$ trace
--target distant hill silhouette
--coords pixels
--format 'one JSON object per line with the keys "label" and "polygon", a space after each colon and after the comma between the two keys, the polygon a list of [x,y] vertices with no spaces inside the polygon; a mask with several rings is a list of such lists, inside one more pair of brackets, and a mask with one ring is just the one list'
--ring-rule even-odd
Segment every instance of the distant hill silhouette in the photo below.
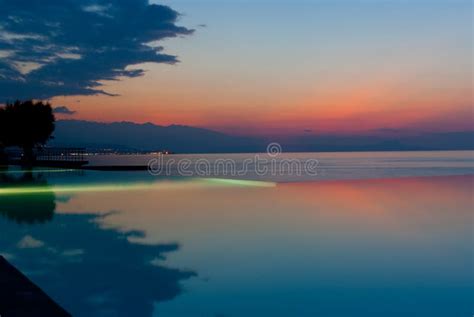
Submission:
{"label": "distant hill silhouette", "polygon": [[165,149],[181,153],[203,153],[255,151],[265,151],[265,146],[262,141],[254,138],[232,136],[206,129],[177,125],[163,126],[155,125],[150,123],[140,124],[129,122],[122,122],[106,123],[76,120],[57,121],[55,138],[51,144],[69,146],[81,146],[89,148],[111,148],[119,150],[142,150],[149,151]]}
{"label": "distant hill silhouette", "polygon": [[467,131],[443,133],[427,133],[416,135],[393,135],[389,136],[373,135],[306,135],[290,137],[268,139],[257,137],[246,137],[234,136],[206,129],[180,125],[161,126],[150,123],[140,124],[129,122],[122,122],[106,123],[76,120],[63,120],[57,122],[52,145],[65,146],[79,146],[91,149],[99,149],[108,148],[120,151],[126,151],[135,150],[139,151],[168,150],[179,153],[222,153],[265,152],[268,142],[279,142],[283,147],[284,152],[325,151],[370,151],[407,150],[467,150],[474,149],[474,131]]}
{"label": "distant hill silhouette", "polygon": [[287,152],[324,151],[402,151],[425,150],[470,150],[474,149],[474,131],[463,131],[459,132],[433,133],[422,133],[414,135],[393,135],[389,136],[373,135],[333,135],[303,136],[289,139],[282,143]]}

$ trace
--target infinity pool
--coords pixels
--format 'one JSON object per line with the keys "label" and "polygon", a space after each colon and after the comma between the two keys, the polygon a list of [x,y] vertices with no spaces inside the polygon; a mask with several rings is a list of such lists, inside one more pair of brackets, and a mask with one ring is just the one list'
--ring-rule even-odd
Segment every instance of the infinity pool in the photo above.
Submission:
{"label": "infinity pool", "polygon": [[272,180],[232,180],[208,178],[154,177],[144,172],[90,172],[38,170],[33,173],[11,169],[1,171],[0,204],[0,253],[74,316],[469,316],[473,314],[474,277],[473,272],[473,175],[365,179],[283,182]]}

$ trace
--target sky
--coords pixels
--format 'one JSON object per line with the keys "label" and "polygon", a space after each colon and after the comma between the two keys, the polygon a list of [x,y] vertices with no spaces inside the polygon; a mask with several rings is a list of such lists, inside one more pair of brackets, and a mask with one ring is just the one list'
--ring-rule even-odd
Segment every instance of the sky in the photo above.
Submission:
{"label": "sky", "polygon": [[[108,29],[92,29],[93,38],[85,36],[78,25],[65,29],[63,37],[51,35],[50,47],[60,47],[52,58],[46,49],[41,57],[28,53],[14,55],[15,50],[27,52],[29,42],[41,42],[45,34],[57,34],[66,21],[46,22],[48,16],[36,22],[53,24],[56,33],[33,34],[38,28],[13,29],[12,25],[0,25],[4,47],[10,43],[13,48],[3,48],[0,35],[0,58],[27,69],[19,81],[2,83],[2,63],[0,63],[0,96],[13,98],[1,89],[22,82],[33,83],[32,94],[41,89],[55,106],[68,107],[57,113],[59,118],[111,121],[151,122],[159,125],[181,124],[208,128],[236,135],[375,134],[464,131],[473,129],[472,51],[473,37],[473,1],[344,0],[327,1],[285,0],[223,0],[173,0],[151,1],[167,7],[151,6],[143,0],[68,0],[62,2],[101,20],[92,20],[91,25],[106,23]],[[0,0],[0,5],[12,7],[6,17],[16,23],[14,12],[29,11],[33,15],[42,13],[41,2],[24,9],[10,0]],[[122,17],[113,8],[122,6],[128,14],[144,12],[136,15],[138,21],[166,21],[159,22],[128,23],[129,16]],[[151,49],[136,41],[153,41],[157,44]],[[108,55],[96,49],[100,44],[111,50]],[[51,82],[62,83],[51,90]],[[64,83],[60,76],[69,77]],[[116,51],[119,46],[128,49]],[[23,43],[19,50],[17,41]]]}

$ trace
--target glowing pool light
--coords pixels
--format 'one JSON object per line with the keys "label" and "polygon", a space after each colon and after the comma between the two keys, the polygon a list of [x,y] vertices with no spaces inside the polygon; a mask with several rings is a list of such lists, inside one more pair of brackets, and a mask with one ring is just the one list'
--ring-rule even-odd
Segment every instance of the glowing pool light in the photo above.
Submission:
{"label": "glowing pool light", "polygon": [[256,187],[275,187],[277,183],[264,181],[246,180],[234,179],[212,178],[206,178],[202,180],[204,180],[208,183],[210,184],[223,185],[235,186]]}
{"label": "glowing pool light", "polygon": [[7,195],[30,194],[55,193],[80,192],[95,192],[112,191],[135,190],[145,189],[152,187],[148,184],[136,183],[132,183],[130,184],[101,184],[93,185],[95,184],[75,185],[56,185],[15,187],[7,188],[0,188],[0,195]]}
{"label": "glowing pool light", "polygon": [[205,186],[254,187],[273,187],[277,185],[272,182],[267,182],[247,180],[207,178],[198,178],[181,181],[144,182],[124,183],[102,184],[83,184],[31,186],[15,187],[0,188],[0,195],[18,195],[25,194],[60,193],[95,192],[123,191],[144,190],[152,189],[155,190],[180,189],[201,187]]}
{"label": "glowing pool light", "polygon": [[36,173],[60,173],[78,171],[74,169],[32,169],[30,170],[8,170],[0,171],[0,174],[23,174],[27,172]]}

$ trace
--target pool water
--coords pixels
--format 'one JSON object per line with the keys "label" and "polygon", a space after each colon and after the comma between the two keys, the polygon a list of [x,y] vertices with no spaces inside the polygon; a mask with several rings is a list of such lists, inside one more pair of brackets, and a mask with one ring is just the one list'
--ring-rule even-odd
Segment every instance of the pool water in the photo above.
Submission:
{"label": "pool water", "polygon": [[[472,152],[436,158],[436,153],[429,154],[433,165],[423,164],[423,169],[431,171],[425,177],[395,174],[397,164],[412,167],[413,159],[401,156],[402,163],[384,164],[376,178],[368,163],[366,177],[329,177],[280,180],[273,177],[246,177],[242,180],[218,178],[154,176],[144,172],[103,172],[59,170],[36,170],[32,172],[10,169],[0,170],[0,253],[74,316],[470,316],[474,313],[473,230],[473,185]],[[349,176],[363,174],[364,166],[355,154],[352,165],[349,153],[344,155],[344,168],[357,170]]]}

